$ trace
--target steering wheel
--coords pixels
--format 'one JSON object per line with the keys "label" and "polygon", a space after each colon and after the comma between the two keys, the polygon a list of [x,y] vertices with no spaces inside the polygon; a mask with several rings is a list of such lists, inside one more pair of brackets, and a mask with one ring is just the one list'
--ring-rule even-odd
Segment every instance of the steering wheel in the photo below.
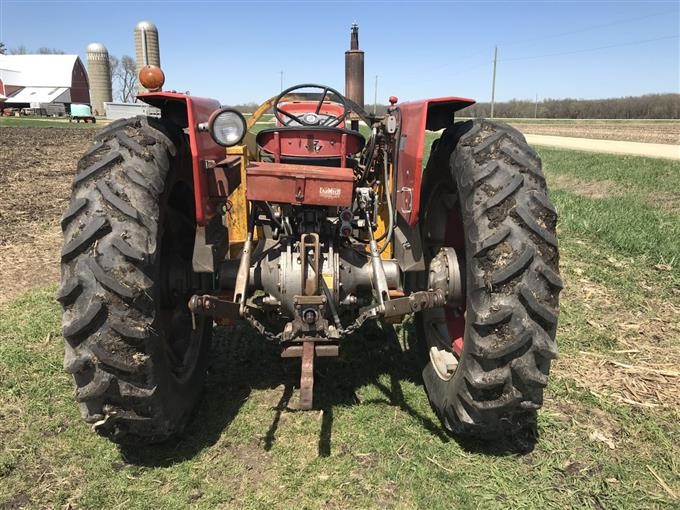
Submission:
{"label": "steering wheel", "polygon": [[[339,125],[345,118],[349,112],[348,106],[344,96],[334,89],[327,86],[315,84],[303,84],[291,87],[281,92],[273,104],[274,114],[277,120],[284,126],[288,126],[294,121],[302,126],[317,127],[334,127]],[[318,89],[322,91],[321,97],[316,105],[315,111],[297,115],[284,110],[279,107],[280,102],[291,93],[301,89]],[[336,102],[342,106],[343,110],[342,114],[337,116],[326,113],[323,114],[325,118],[320,117],[320,111],[326,98],[330,93],[337,98]],[[285,116],[288,120],[283,120]]]}

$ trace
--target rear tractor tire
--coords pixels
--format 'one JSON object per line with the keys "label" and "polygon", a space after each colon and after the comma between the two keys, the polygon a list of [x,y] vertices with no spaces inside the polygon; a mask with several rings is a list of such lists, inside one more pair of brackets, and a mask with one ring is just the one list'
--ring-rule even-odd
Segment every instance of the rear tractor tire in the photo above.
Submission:
{"label": "rear tractor tire", "polygon": [[421,223],[421,232],[427,265],[444,248],[454,249],[459,263],[465,304],[420,312],[416,317],[419,346],[424,364],[422,375],[431,404],[447,429],[456,434],[486,438],[517,434],[531,426],[537,409],[541,407],[551,361],[557,354],[555,339],[559,305],[558,296],[562,286],[558,268],[559,257],[555,230],[557,214],[549,199],[540,159],[518,131],[507,125],[484,120],[455,123],[434,145],[424,175]]}
{"label": "rear tractor tire", "polygon": [[63,306],[62,330],[65,341],[64,368],[73,375],[82,416],[100,434],[120,443],[150,443],[163,441],[182,430],[202,391],[212,327],[211,321],[197,319],[194,329],[187,305],[190,295],[201,287],[201,278],[191,270],[195,228],[190,156],[184,134],[171,124],[144,116],[112,123],[97,135],[95,143],[80,160],[74,180],[70,204],[62,220],[64,239],[61,262],[61,283],[56,296]]}

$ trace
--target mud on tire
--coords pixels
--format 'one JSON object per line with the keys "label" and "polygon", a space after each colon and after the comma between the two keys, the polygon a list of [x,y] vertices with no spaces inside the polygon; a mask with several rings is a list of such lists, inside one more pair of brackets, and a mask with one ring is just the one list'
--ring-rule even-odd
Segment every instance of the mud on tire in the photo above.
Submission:
{"label": "mud on tire", "polygon": [[[549,199],[539,157],[527,144],[522,134],[508,125],[481,120],[457,123],[446,131],[435,145],[426,169],[422,205],[426,207],[435,189],[447,185],[457,193],[457,205],[464,238],[464,265],[460,266],[466,282],[465,324],[463,347],[455,371],[448,381],[437,374],[432,361],[424,359],[423,377],[431,404],[448,430],[459,434],[483,437],[513,434],[527,427],[543,401],[543,390],[547,383],[550,364],[557,354],[555,339],[559,305],[558,296],[562,286],[558,268],[559,257],[555,230],[557,214]],[[422,312],[416,319],[421,346],[426,353],[432,341]]]}
{"label": "mud on tire", "polygon": [[95,142],[78,163],[70,204],[62,219],[64,242],[61,258],[61,284],[55,296],[63,306],[62,330],[65,341],[64,369],[73,375],[82,416],[99,433],[121,443],[159,442],[182,430],[201,392],[212,324],[200,320],[193,330],[187,307],[188,295],[200,280],[190,268],[195,228],[189,154],[184,133],[161,120],[139,117],[113,123],[98,134]]}

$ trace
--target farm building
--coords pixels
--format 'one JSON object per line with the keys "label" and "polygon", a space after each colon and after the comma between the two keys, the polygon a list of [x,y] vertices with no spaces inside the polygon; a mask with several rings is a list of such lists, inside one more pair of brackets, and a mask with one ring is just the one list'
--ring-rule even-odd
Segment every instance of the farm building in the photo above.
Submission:
{"label": "farm building", "polygon": [[107,120],[114,120],[130,118],[138,115],[142,115],[160,118],[161,114],[160,109],[141,102],[134,103],[114,102],[107,102],[104,103]]}
{"label": "farm building", "polygon": [[78,55],[38,55],[0,55],[0,96],[6,96],[3,104],[13,107],[22,107],[43,108],[50,104],[57,103],[69,104],[74,103],[90,103],[89,85],[87,73]]}

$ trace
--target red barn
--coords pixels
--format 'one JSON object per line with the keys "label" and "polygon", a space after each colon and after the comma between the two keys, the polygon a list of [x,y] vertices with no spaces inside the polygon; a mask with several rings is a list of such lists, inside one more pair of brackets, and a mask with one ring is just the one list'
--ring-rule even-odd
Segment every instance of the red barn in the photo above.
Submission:
{"label": "red barn", "polygon": [[90,104],[89,85],[87,73],[78,55],[0,55],[0,96],[6,96],[5,105],[16,107],[43,105],[53,103],[69,104],[74,103]]}

